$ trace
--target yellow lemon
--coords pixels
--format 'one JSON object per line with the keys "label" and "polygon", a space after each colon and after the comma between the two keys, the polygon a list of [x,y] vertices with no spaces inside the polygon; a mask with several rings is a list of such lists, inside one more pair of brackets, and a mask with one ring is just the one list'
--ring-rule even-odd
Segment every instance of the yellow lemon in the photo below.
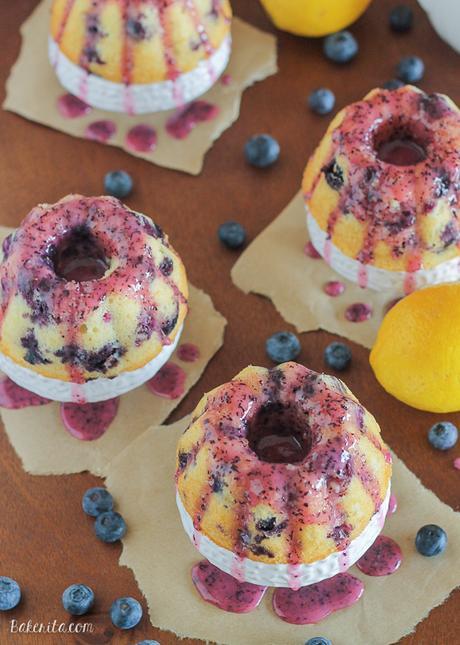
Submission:
{"label": "yellow lemon", "polygon": [[370,363],[379,382],[387,391],[400,400],[415,408],[432,412],[444,413],[460,411],[460,283],[434,286],[415,292],[395,305],[385,316],[370,356]]}
{"label": "yellow lemon", "polygon": [[365,10],[372,0],[261,0],[262,4],[274,23],[279,29],[303,36],[322,36],[336,32],[352,24]]}

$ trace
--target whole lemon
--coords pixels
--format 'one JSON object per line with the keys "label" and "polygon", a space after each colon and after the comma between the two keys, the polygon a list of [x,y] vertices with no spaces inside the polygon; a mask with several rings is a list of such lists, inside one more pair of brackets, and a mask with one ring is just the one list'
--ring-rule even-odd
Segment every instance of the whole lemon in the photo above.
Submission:
{"label": "whole lemon", "polygon": [[370,363],[379,382],[387,391],[400,400],[415,408],[432,412],[444,413],[460,411],[460,283],[453,283],[426,288],[413,293],[396,304],[385,316],[370,356]]}
{"label": "whole lemon", "polygon": [[261,0],[262,4],[274,23],[279,29],[303,36],[323,36],[343,29],[353,23],[365,10],[372,0]]}

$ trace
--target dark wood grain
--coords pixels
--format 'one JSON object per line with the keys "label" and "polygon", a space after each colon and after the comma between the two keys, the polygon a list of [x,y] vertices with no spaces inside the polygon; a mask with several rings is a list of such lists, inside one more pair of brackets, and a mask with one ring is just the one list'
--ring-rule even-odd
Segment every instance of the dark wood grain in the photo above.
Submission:
{"label": "dark wood grain", "polygon": [[[73,190],[90,195],[102,193],[102,177],[107,170],[125,168],[135,178],[135,190],[128,204],[155,217],[167,230],[187,265],[191,281],[211,294],[216,306],[229,320],[224,347],[210,364],[205,374],[172,417],[176,419],[192,410],[202,392],[232,377],[248,363],[268,365],[263,346],[267,335],[288,327],[268,300],[239,292],[232,284],[228,273],[237,256],[220,248],[216,240],[217,225],[232,217],[244,223],[252,239],[275,217],[297,191],[304,165],[326,126],[328,120],[313,116],[305,107],[305,98],[314,87],[329,86],[336,92],[339,108],[365,94],[369,89],[389,79],[400,56],[415,53],[424,57],[427,69],[422,86],[425,90],[446,92],[459,102],[459,56],[438,38],[414,0],[416,24],[412,34],[397,37],[387,29],[387,12],[393,1],[375,0],[366,15],[352,28],[362,46],[358,59],[342,69],[329,64],[321,55],[321,42],[279,35],[280,73],[244,93],[240,120],[221,137],[208,155],[202,176],[195,178],[155,167],[113,148],[71,138],[6,112],[0,113],[0,223],[14,226],[39,201],[54,201]],[[0,615],[0,644],[112,643],[129,645],[145,638],[158,638],[163,645],[180,643],[174,635],[152,629],[146,615],[136,631],[126,634],[113,629],[106,613],[113,599],[123,594],[142,598],[131,571],[118,566],[119,546],[106,546],[94,539],[91,522],[80,510],[81,494],[98,479],[88,474],[59,477],[35,477],[25,474],[3,431],[0,435],[0,573],[18,579],[24,590],[24,601],[12,616],[20,621],[67,621],[60,603],[61,591],[72,582],[86,582],[96,591],[97,603],[91,621],[97,624],[97,633],[90,637],[29,635],[23,637],[9,634],[9,614]],[[455,509],[459,508],[460,475],[452,466],[453,455],[435,454],[426,443],[426,430],[438,417],[412,410],[389,396],[377,385],[368,363],[368,352],[355,345],[353,367],[346,376],[347,383],[380,422],[385,438],[424,484]],[[402,641],[407,645],[460,643],[460,595],[457,591],[418,626],[416,632]],[[19,26],[36,4],[36,0],[18,0],[0,3],[0,74],[1,88],[20,48]],[[282,158],[275,168],[259,173],[244,164],[241,150],[247,137],[259,131],[271,132],[282,145]],[[323,369],[322,352],[332,336],[322,332],[302,335],[302,362],[317,370]],[[236,14],[267,30],[272,28],[256,0],[233,0]],[[450,415],[453,421],[460,422],[460,415]]]}

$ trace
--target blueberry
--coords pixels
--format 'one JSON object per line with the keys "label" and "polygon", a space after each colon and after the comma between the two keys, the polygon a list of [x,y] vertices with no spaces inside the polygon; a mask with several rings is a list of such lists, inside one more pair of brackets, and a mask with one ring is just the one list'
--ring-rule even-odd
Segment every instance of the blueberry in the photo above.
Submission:
{"label": "blueberry", "polygon": [[120,629],[132,629],[140,622],[143,612],[142,607],[138,601],[130,597],[125,597],[115,600],[113,603],[110,610],[110,616],[113,624]]}
{"label": "blueberry", "polygon": [[94,593],[91,588],[83,584],[73,584],[65,589],[62,595],[62,603],[65,610],[75,616],[85,615],[93,606],[94,602]]}
{"label": "blueberry", "polygon": [[241,248],[245,244],[246,238],[246,232],[244,228],[240,223],[233,221],[229,221],[220,225],[218,232],[219,239],[227,248],[234,249]]}
{"label": "blueberry", "polygon": [[278,141],[268,134],[262,134],[260,135],[255,135],[246,142],[245,147],[245,156],[247,161],[252,165],[261,168],[265,168],[271,166],[278,160],[280,153],[280,147]]}
{"label": "blueberry", "polygon": [[293,333],[285,331],[287,332],[278,332],[269,337],[266,342],[266,350],[267,354],[272,361],[276,363],[281,363],[294,360],[300,354],[301,346],[298,338]]}
{"label": "blueberry", "polygon": [[101,513],[97,516],[94,527],[96,535],[102,542],[111,543],[117,541],[124,537],[127,529],[125,521],[119,513],[111,511]]}
{"label": "blueberry", "polygon": [[329,113],[333,110],[335,103],[335,97],[334,93],[330,90],[326,88],[320,88],[310,93],[308,100],[308,104],[311,110],[316,113],[320,115],[325,115]]}
{"label": "blueberry", "polygon": [[158,641],[154,640],[143,640],[136,644],[137,645],[160,645],[160,643]]}
{"label": "blueberry", "polygon": [[87,490],[84,494],[82,500],[82,507],[85,513],[93,517],[97,517],[101,513],[113,510],[113,499],[110,493],[105,488],[99,487],[94,487]]}
{"label": "blueberry", "polygon": [[433,524],[429,524],[420,528],[415,539],[415,545],[418,552],[422,555],[429,557],[437,555],[443,552],[447,545],[447,533],[440,527]]}
{"label": "blueberry", "polygon": [[352,356],[352,352],[348,346],[339,342],[334,342],[327,346],[324,352],[324,358],[327,365],[337,371],[343,371],[349,366]]}
{"label": "blueberry", "polygon": [[420,81],[423,77],[425,68],[422,59],[416,56],[409,56],[401,59],[397,67],[397,77],[406,83],[414,83]]}
{"label": "blueberry", "polygon": [[0,576],[0,611],[6,611],[12,609],[18,605],[21,599],[21,591],[19,585],[15,580],[5,576]]}
{"label": "blueberry", "polygon": [[456,426],[449,422],[439,422],[431,427],[428,433],[428,439],[433,447],[439,450],[447,450],[453,447],[456,443],[458,439],[458,430]]}
{"label": "blueberry", "polygon": [[393,8],[390,12],[389,17],[389,23],[392,30],[398,32],[405,32],[411,29],[413,21],[413,12],[411,8],[407,5],[398,5]]}
{"label": "blueberry", "polygon": [[305,645],[332,645],[331,641],[324,637],[320,636],[318,637],[314,637],[305,642]]}
{"label": "blueberry", "polygon": [[323,50],[326,57],[332,61],[341,64],[349,62],[351,60],[357,55],[359,48],[358,44],[354,36],[348,31],[341,31],[328,36],[324,39]]}
{"label": "blueberry", "polygon": [[124,171],[121,170],[117,171],[113,171],[106,174],[104,180],[104,187],[106,194],[116,197],[120,199],[127,197],[132,192],[133,186],[133,181],[130,175]]}
{"label": "blueberry", "polygon": [[405,84],[404,82],[399,79],[393,78],[395,79],[391,79],[385,83],[384,82],[383,88],[389,90],[393,90],[398,89],[404,86]]}

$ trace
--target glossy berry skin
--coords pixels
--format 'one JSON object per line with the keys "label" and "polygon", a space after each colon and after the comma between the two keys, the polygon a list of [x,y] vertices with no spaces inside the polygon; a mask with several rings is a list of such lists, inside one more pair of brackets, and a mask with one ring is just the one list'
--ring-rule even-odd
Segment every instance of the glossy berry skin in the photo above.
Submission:
{"label": "glossy berry skin", "polygon": [[278,141],[268,134],[261,134],[253,137],[248,140],[245,146],[245,156],[247,161],[252,165],[259,168],[265,168],[271,166],[278,160],[280,153],[280,147]]}
{"label": "glossy berry skin", "polygon": [[385,83],[384,82],[383,88],[389,90],[393,90],[398,89],[404,86],[405,84],[404,82],[399,79],[390,79],[390,80]]}
{"label": "glossy berry skin", "polygon": [[125,630],[134,628],[141,620],[143,613],[142,607],[136,599],[129,597],[124,597],[116,600],[113,603],[110,610],[110,616],[113,624],[117,627]]}
{"label": "glossy berry skin", "polygon": [[332,645],[332,642],[328,639],[324,637],[318,636],[320,637],[314,637],[305,642],[305,645]]}
{"label": "glossy berry skin", "polygon": [[423,78],[425,67],[422,59],[416,56],[409,56],[401,59],[397,68],[397,77],[405,83],[415,83],[419,81]]}
{"label": "glossy berry skin", "polygon": [[219,226],[218,233],[219,239],[223,245],[230,249],[238,249],[245,245],[246,239],[246,232],[244,228],[240,223],[233,221],[228,221]]}
{"label": "glossy berry skin", "polygon": [[104,189],[106,194],[121,199],[125,198],[132,192],[133,186],[133,181],[131,177],[127,172],[120,170],[109,172],[105,175],[104,182]]}
{"label": "glossy berry skin", "polygon": [[17,606],[21,599],[21,591],[17,582],[11,578],[4,576],[0,576],[0,611],[7,611]]}
{"label": "glossy berry skin", "polygon": [[119,513],[112,511],[108,511],[97,516],[94,526],[94,529],[97,537],[102,541],[108,543],[113,543],[123,538],[127,529],[125,521]]}
{"label": "glossy berry skin", "polygon": [[436,525],[430,524],[421,527],[417,533],[415,540],[415,545],[418,552],[423,556],[430,557],[437,555],[443,552],[447,545],[447,534],[442,528]]}
{"label": "glossy berry skin", "polygon": [[64,590],[62,597],[62,603],[65,610],[72,615],[78,616],[86,614],[93,606],[95,597],[91,588],[83,584],[73,584]]}
{"label": "glossy berry skin", "polygon": [[398,5],[392,9],[389,15],[389,24],[391,29],[396,32],[405,32],[410,30],[412,26],[413,22],[413,12],[411,8],[407,5]]}
{"label": "glossy berry skin", "polygon": [[324,39],[323,50],[324,53],[327,58],[335,63],[344,64],[352,60],[357,54],[359,50],[358,44],[354,36],[348,31],[341,31],[328,36]]}
{"label": "glossy berry skin", "polygon": [[266,342],[266,353],[271,360],[276,363],[282,363],[296,359],[300,353],[301,347],[299,340],[293,333],[285,331],[287,332],[278,332],[269,337]]}
{"label": "glossy berry skin", "polygon": [[319,88],[311,93],[308,98],[308,105],[312,111],[319,115],[325,115],[330,113],[333,109],[335,105],[335,97],[334,93],[330,90],[326,88]]}
{"label": "glossy berry skin", "polygon": [[160,645],[160,643],[158,641],[154,640],[144,640],[139,642],[135,645]]}
{"label": "glossy berry skin", "polygon": [[324,357],[327,366],[337,371],[344,371],[349,365],[352,358],[352,353],[350,348],[345,344],[338,342],[333,342],[325,348]]}
{"label": "glossy berry skin", "polygon": [[456,426],[449,422],[439,422],[431,427],[428,433],[428,440],[433,447],[438,450],[447,450],[453,447],[457,443],[458,437],[458,430]]}
{"label": "glossy berry skin", "polygon": [[82,507],[85,513],[93,517],[97,517],[101,513],[113,510],[113,499],[110,493],[105,488],[99,487],[94,487],[87,490],[84,494],[82,500]]}

